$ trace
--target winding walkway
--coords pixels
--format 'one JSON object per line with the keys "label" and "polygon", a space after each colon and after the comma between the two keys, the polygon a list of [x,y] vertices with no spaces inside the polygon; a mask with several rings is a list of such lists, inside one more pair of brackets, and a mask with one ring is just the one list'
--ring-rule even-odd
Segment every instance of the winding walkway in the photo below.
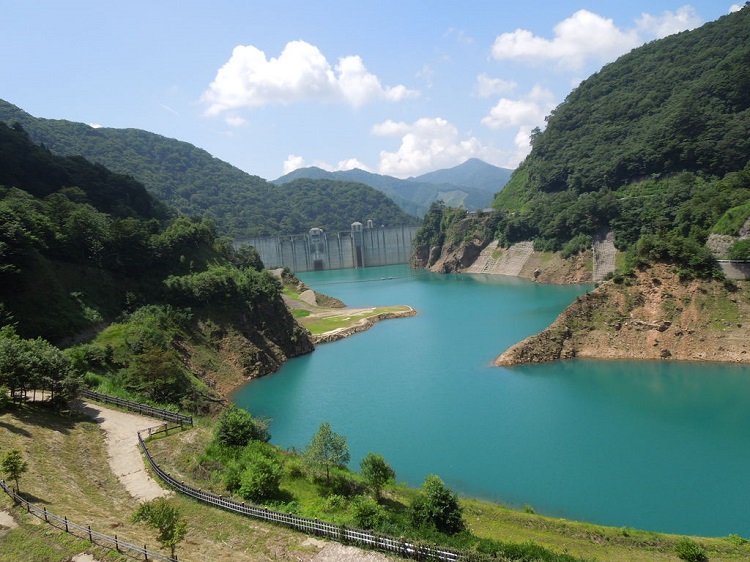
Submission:
{"label": "winding walkway", "polygon": [[160,497],[172,495],[172,492],[161,487],[148,473],[145,468],[135,435],[138,430],[159,425],[163,421],[141,415],[133,414],[106,407],[99,404],[78,399],[73,403],[73,407],[96,421],[105,433],[105,440],[107,447],[109,463],[112,471],[134,499],[144,502]]}

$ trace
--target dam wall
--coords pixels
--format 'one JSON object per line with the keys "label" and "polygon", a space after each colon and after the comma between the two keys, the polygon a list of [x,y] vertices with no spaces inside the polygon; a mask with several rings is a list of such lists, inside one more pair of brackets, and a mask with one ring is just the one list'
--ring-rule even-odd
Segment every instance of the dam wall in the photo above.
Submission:
{"label": "dam wall", "polygon": [[318,228],[313,228],[306,234],[286,236],[256,237],[234,241],[235,245],[248,244],[256,248],[266,268],[287,267],[294,272],[300,272],[382,266],[408,263],[411,256],[413,239],[419,227],[374,227],[369,220],[366,227],[357,222],[353,223],[351,230],[330,234]]}

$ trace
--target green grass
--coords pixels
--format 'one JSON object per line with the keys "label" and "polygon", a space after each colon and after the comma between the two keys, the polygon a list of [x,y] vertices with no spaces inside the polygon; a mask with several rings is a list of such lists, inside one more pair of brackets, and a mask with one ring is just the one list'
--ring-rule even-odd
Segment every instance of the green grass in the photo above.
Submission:
{"label": "green grass", "polygon": [[304,318],[310,315],[312,313],[308,310],[304,309],[294,309],[290,312],[292,312],[292,316],[296,319]]}
{"label": "green grass", "polygon": [[372,317],[389,312],[397,312],[409,310],[407,306],[394,306],[390,307],[380,307],[368,312],[346,316],[337,316],[326,318],[314,318],[308,321],[302,323],[312,334],[317,335],[322,334],[337,329],[351,326],[363,319]]}
{"label": "green grass", "polygon": [[[675,546],[680,537],[653,532],[576,522],[517,510],[502,505],[466,498],[461,498],[465,521],[473,537],[464,534],[456,538],[436,537],[442,544],[451,548],[471,548],[482,538],[505,543],[538,545],[557,553],[567,553],[577,558],[618,562],[676,561]],[[303,473],[288,468],[298,461],[291,454],[277,451],[286,468],[279,497],[271,501],[271,508],[339,524],[351,525],[352,520],[351,489],[348,493],[338,485],[325,486],[321,481],[314,481]],[[202,480],[196,476],[196,460],[211,439],[210,428],[206,428],[152,441],[150,447],[157,459],[170,473],[194,486],[224,494],[218,479]],[[385,490],[383,505],[391,512],[391,523],[381,531],[387,534],[409,537],[407,516],[408,507],[418,491],[405,485],[394,485]],[[694,539],[707,550],[711,561],[740,561],[750,558],[750,546],[739,537]],[[335,470],[333,480],[350,480],[361,493],[362,481],[357,473]]]}

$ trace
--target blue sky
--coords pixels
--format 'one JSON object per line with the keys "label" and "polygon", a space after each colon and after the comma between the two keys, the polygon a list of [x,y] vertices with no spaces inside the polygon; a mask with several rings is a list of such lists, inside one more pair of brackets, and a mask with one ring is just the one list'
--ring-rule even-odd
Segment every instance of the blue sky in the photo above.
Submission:
{"label": "blue sky", "polygon": [[3,0],[0,42],[0,97],[38,117],[73,120],[97,126],[143,129],[191,143],[252,174],[272,180],[296,167],[316,165],[330,170],[357,167],[402,178],[456,165],[472,157],[513,169],[528,152],[528,134],[583,78],[642,43],[717,19],[743,4],[729,0],[656,1],[480,0],[251,1],[133,0],[115,3],[104,0]]}

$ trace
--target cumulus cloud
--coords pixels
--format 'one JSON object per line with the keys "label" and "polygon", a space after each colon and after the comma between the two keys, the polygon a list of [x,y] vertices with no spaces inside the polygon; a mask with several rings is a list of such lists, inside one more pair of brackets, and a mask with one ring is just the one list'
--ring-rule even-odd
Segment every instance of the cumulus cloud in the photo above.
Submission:
{"label": "cumulus cloud", "polygon": [[492,56],[498,60],[517,60],[534,63],[551,62],[566,70],[580,70],[588,60],[595,60],[601,62],[610,61],[647,41],[697,27],[702,21],[691,6],[687,5],[680,8],[675,12],[666,11],[659,15],[643,13],[636,23],[636,27],[627,30],[617,27],[612,19],[603,17],[584,9],[577,11],[570,17],[557,24],[553,29],[553,38],[546,38],[534,35],[531,31],[520,29],[499,35],[492,46]]}
{"label": "cumulus cloud", "polygon": [[649,38],[662,38],[683,31],[696,28],[702,23],[701,19],[696,13],[692,6],[687,5],[678,9],[676,12],[666,11],[659,16],[644,13],[637,21],[638,29]]}
{"label": "cumulus cloud", "polygon": [[305,160],[302,156],[294,155],[290,154],[287,158],[283,165],[283,174],[285,175],[297,169],[306,167]]}
{"label": "cumulus cloud", "polygon": [[496,60],[514,59],[531,62],[553,61],[565,68],[580,69],[590,57],[609,60],[635,47],[641,42],[636,31],[621,31],[614,23],[612,19],[602,17],[583,8],[554,27],[554,37],[550,39],[536,36],[527,30],[521,29],[499,35],[493,44],[492,55]]}
{"label": "cumulus cloud", "polygon": [[490,78],[487,74],[483,73],[477,76],[477,82],[475,88],[476,95],[483,98],[512,91],[517,87],[517,83],[514,81],[510,81],[497,78]]}
{"label": "cumulus cloud", "polygon": [[741,10],[743,6],[738,4],[734,4],[730,6],[729,11],[731,13],[737,12],[737,11]]}
{"label": "cumulus cloud", "polygon": [[554,96],[551,92],[537,85],[523,98],[517,99],[501,98],[497,103],[482,120],[482,124],[492,129],[501,129],[511,127],[526,127],[530,130],[535,126],[540,126],[544,124],[544,118],[555,108]]}
{"label": "cumulus cloud", "polygon": [[[355,169],[360,169],[371,172],[370,168],[355,158],[350,158],[338,162],[335,166],[323,161],[316,161],[311,165],[327,171],[343,171]],[[305,160],[302,156],[290,154],[283,164],[284,175],[285,175],[297,169],[303,168],[308,166]]]}
{"label": "cumulus cloud", "polygon": [[378,169],[380,173],[403,178],[457,165],[472,157],[481,158],[488,162],[499,163],[505,160],[505,154],[493,148],[484,146],[476,137],[460,138],[458,129],[444,118],[422,118],[412,123],[396,122],[391,120],[375,125],[372,129],[373,134],[379,136],[400,136],[401,143],[397,151],[381,151]]}
{"label": "cumulus cloud", "polygon": [[358,107],[375,100],[398,101],[419,94],[402,85],[384,87],[377,76],[369,72],[359,56],[342,57],[333,68],[318,48],[304,41],[293,41],[288,43],[277,58],[267,58],[264,52],[251,45],[235,47],[230,58],[218,71],[214,80],[200,99],[208,106],[206,113],[210,116],[241,108],[252,108],[275,104],[285,105],[303,101],[342,102]]}

